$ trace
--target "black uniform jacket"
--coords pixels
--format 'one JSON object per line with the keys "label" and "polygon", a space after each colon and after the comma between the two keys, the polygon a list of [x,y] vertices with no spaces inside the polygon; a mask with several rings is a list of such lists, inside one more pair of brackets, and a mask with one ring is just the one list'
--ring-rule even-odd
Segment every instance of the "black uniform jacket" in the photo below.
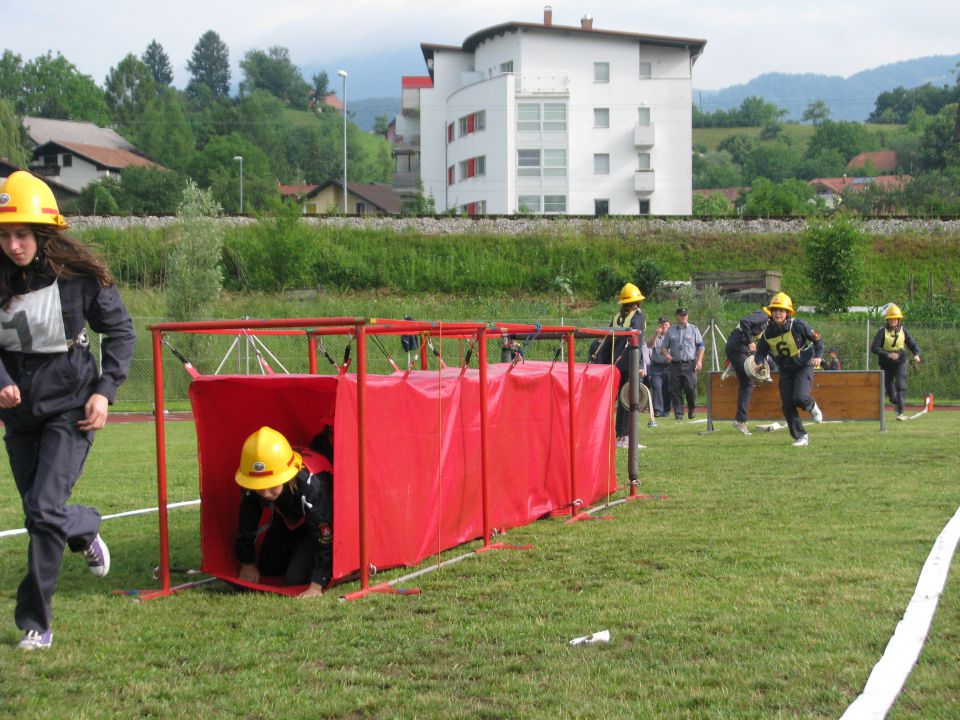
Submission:
{"label": "black uniform jacket", "polygon": [[762,311],[757,311],[742,318],[729,336],[725,348],[727,354],[749,354],[749,344],[762,333],[769,320],[767,314]]}
{"label": "black uniform jacket", "polygon": [[[888,368],[892,369],[905,363],[907,358],[904,351],[904,347],[910,350],[911,353],[916,356],[921,354],[919,347],[907,330],[901,325],[897,330],[902,336],[898,350],[883,350],[884,342],[887,328],[882,326],[875,336],[871,347],[871,351],[878,356],[878,363],[883,368]],[[899,356],[896,361],[889,358],[889,352],[898,352]]]}
{"label": "black uniform jacket", "polygon": [[[0,311],[0,389],[15,383],[21,392],[21,404],[14,408],[0,411],[0,420],[6,423],[26,422],[83,406],[93,393],[103,394],[112,404],[119,386],[125,380],[134,349],[135,339],[131,318],[122,303],[116,286],[103,287],[95,277],[86,276],[58,279],[42,271],[18,276],[23,288]],[[87,322],[94,331],[103,334],[100,371],[83,332]]]}
{"label": "black uniform jacket", "polygon": [[788,317],[782,327],[773,322],[768,323],[757,343],[755,358],[757,364],[761,364],[769,353],[781,372],[792,373],[809,364],[811,359],[822,357],[823,342],[820,334],[804,321],[794,317]]}
{"label": "black uniform jacket", "polygon": [[310,581],[323,585],[330,579],[332,563],[332,530],[333,512],[332,489],[333,475],[328,472],[321,472],[315,475],[304,467],[290,482],[286,483],[280,496],[272,502],[266,500],[252,490],[244,490],[241,497],[235,548],[237,559],[242,564],[253,564],[256,560],[255,544],[263,511],[267,507],[272,513],[270,524],[283,523],[289,530],[296,530],[303,525],[318,543]]}

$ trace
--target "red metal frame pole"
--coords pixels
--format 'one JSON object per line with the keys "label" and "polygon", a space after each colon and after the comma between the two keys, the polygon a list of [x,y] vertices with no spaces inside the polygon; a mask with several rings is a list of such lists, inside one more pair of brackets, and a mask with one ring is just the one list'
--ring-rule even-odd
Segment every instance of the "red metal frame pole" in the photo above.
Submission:
{"label": "red metal frame pole", "polygon": [[170,589],[169,538],[167,510],[167,487],[165,441],[163,376],[162,367],[162,351],[161,332],[154,329],[152,335],[154,374],[154,403],[156,438],[158,507],[160,542],[160,572],[161,592],[168,593]]}
{"label": "red metal frame pole", "polygon": [[633,334],[628,338],[631,349],[629,354],[630,360],[630,369],[629,373],[630,387],[629,436],[630,448],[628,454],[628,474],[630,486],[629,496],[634,497],[638,496],[639,472],[639,462],[637,442],[637,426],[639,411],[639,385],[640,381],[639,374],[635,368],[635,360],[640,363],[640,350],[639,346],[640,340],[638,334]]}
{"label": "red metal frame pole", "polygon": [[487,363],[486,330],[482,329],[477,332],[478,351],[480,410],[481,488],[483,535],[484,545],[489,546],[491,534],[489,504],[488,465],[488,399],[487,376]]}
{"label": "red metal frame pole", "polygon": [[317,374],[317,348],[318,336],[312,333],[308,335],[308,349],[309,369],[309,373],[314,375]]}
{"label": "red metal frame pole", "polygon": [[420,354],[420,360],[421,370],[429,370],[429,365],[427,347],[427,335],[423,334],[421,336],[421,342],[419,350]]}
{"label": "red metal frame pole", "polygon": [[367,514],[365,449],[365,405],[366,359],[366,339],[365,326],[357,323],[356,328],[357,354],[357,423],[358,453],[357,468],[358,472],[359,550],[361,589],[366,589],[369,584],[369,567],[367,541]]}
{"label": "red metal frame pole", "polygon": [[576,409],[574,384],[575,380],[575,350],[574,331],[569,331],[566,336],[568,375],[568,402],[570,457],[571,516],[576,517],[578,513],[576,472],[577,458],[577,445],[576,418],[575,413]]}

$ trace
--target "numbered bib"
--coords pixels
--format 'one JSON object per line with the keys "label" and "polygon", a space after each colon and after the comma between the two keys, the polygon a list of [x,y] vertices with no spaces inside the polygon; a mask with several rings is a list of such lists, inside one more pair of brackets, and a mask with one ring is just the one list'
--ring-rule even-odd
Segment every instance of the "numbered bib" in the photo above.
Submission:
{"label": "numbered bib", "polygon": [[48,287],[17,296],[11,300],[7,309],[0,308],[0,348],[14,352],[37,353],[53,353],[66,352],[68,348],[66,340],[58,285],[56,281]]}

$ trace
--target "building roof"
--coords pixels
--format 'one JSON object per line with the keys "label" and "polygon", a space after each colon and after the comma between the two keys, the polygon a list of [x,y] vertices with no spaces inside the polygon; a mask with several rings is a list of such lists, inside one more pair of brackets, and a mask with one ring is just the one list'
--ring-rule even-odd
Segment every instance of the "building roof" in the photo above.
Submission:
{"label": "building roof", "polygon": [[461,46],[421,43],[422,53],[432,76],[432,60],[435,49],[473,53],[482,42],[509,32],[525,31],[569,35],[595,36],[636,40],[642,43],[670,47],[687,48],[694,63],[702,53],[707,40],[701,39],[666,36],[608,30],[594,28],[591,21],[588,26],[586,22],[580,26],[570,26],[542,23],[534,23],[513,21],[492,26],[474,33],[466,38]]}
{"label": "building roof", "polygon": [[40,156],[55,148],[61,148],[87,160],[103,169],[120,170],[132,166],[138,166],[158,168],[163,168],[156,163],[142,156],[125,149],[84,144],[75,142],[51,141],[34,149],[34,157]]}
{"label": "building roof", "polygon": [[310,193],[320,186],[313,184],[294,184],[292,185],[278,184],[280,195],[283,197],[298,199]]}
{"label": "building roof", "polygon": [[886,175],[888,176],[865,177],[846,176],[838,178],[815,178],[808,182],[818,192],[829,192],[835,194],[841,194],[846,191],[861,191],[867,186],[875,184],[885,189],[899,189],[908,183],[913,178],[908,175]]}
{"label": "building roof", "polygon": [[324,104],[329,107],[338,111],[343,111],[343,102],[333,93],[329,93],[324,98]]}
{"label": "building roof", "polygon": [[[372,183],[374,184],[352,183],[348,181],[348,193],[356,196],[373,205],[385,213],[398,214],[402,211],[402,200],[395,192],[390,184]],[[309,199],[328,187],[332,185],[342,189],[343,184],[341,180],[331,180],[320,185],[314,186],[313,190],[306,194],[303,199]]]}
{"label": "building roof", "polygon": [[863,152],[851,159],[847,166],[850,169],[864,167],[869,163],[875,171],[882,172],[892,172],[896,170],[899,164],[896,152],[892,150],[879,150],[881,151]]}
{"label": "building roof", "polygon": [[433,88],[433,81],[431,77],[427,76],[402,76],[401,81],[402,85],[402,89]]}
{"label": "building roof", "polygon": [[134,146],[117,133],[111,129],[99,127],[93,123],[50,119],[24,116],[21,121],[32,142],[38,146],[51,141],[72,142],[109,148],[116,148],[128,150],[135,150]]}

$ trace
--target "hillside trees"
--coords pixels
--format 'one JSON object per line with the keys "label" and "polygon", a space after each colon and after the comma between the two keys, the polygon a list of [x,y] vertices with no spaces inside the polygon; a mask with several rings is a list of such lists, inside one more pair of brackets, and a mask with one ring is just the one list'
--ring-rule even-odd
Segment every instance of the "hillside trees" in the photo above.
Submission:
{"label": "hillside trees", "polygon": [[273,46],[266,52],[254,49],[248,52],[240,63],[245,78],[240,83],[241,97],[257,90],[265,91],[282,102],[285,106],[302,110],[308,110],[311,91],[311,87],[303,78],[299,70],[290,59],[288,48]]}
{"label": "hillside trees", "polygon": [[162,88],[170,86],[173,80],[173,72],[168,55],[160,44],[155,40],[151,40],[141,57],[142,62],[147,66],[158,88]]}
{"label": "hillside trees", "polygon": [[105,81],[105,98],[114,122],[125,125],[137,120],[142,116],[147,104],[156,98],[157,88],[153,75],[147,65],[133,54],[129,54],[115,67],[111,67]]}
{"label": "hillside trees", "polygon": [[66,119],[93,122],[102,125],[107,123],[109,115],[103,91],[96,84],[92,78],[79,72],[75,66],[59,53],[55,56],[49,52],[25,63],[19,55],[6,50],[0,60],[0,95],[11,101],[17,114],[56,119]]}
{"label": "hillside trees", "polygon": [[25,131],[19,119],[15,113],[13,105],[9,100],[0,97],[0,158],[4,158],[14,165],[22,168],[27,166],[31,156]]}
{"label": "hillside trees", "polygon": [[186,89],[187,95],[192,99],[201,101],[205,104],[228,96],[230,80],[229,51],[226,45],[215,31],[209,29],[198,41],[194,47],[191,57],[187,64],[191,77]]}
{"label": "hillside trees", "polygon": [[183,99],[180,93],[171,88],[164,88],[150,101],[145,105],[138,122],[131,124],[129,138],[144,153],[166,167],[182,172],[187,172],[196,149],[196,138],[187,117]]}

